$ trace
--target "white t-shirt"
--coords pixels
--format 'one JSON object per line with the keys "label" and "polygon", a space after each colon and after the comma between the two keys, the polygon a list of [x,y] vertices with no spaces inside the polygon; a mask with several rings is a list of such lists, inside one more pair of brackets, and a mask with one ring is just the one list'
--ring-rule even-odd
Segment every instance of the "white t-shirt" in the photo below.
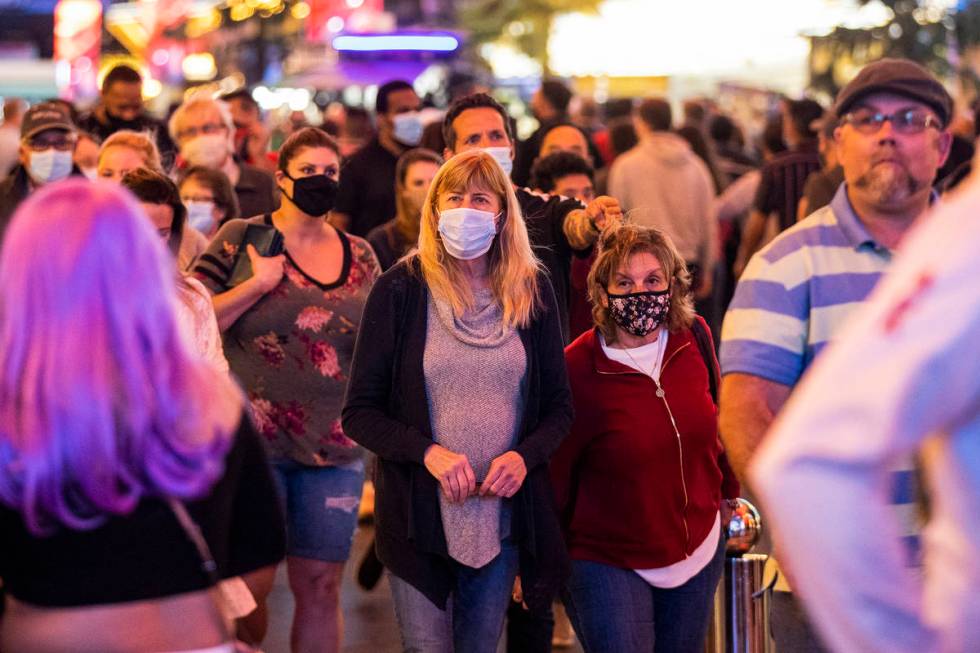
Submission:
{"label": "white t-shirt", "polygon": [[[688,557],[674,564],[659,568],[633,570],[650,585],[659,588],[674,588],[684,584],[702,570],[712,559],[717,549],[720,525],[720,513],[718,513],[708,535]],[[600,344],[605,355],[610,359],[628,366],[650,376],[659,386],[659,382],[668,335],[668,330],[661,328],[658,339],[648,344],[627,350],[614,348],[607,345],[603,337],[599,334]]]}

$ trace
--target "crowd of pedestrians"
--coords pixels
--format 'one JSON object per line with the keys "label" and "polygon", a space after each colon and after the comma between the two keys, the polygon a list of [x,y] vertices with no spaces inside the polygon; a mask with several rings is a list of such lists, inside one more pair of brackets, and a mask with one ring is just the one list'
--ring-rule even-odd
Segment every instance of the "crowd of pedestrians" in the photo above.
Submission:
{"label": "crowd of pedestrians", "polygon": [[[366,482],[373,483],[375,539],[359,576],[367,592],[386,569],[404,651],[494,653],[505,635],[508,652],[545,652],[578,640],[586,652],[702,652],[725,555],[726,528],[740,493],[756,490],[776,508],[774,557],[782,563],[772,602],[773,637],[780,652],[899,650],[894,632],[913,632],[903,651],[945,642],[964,652],[980,635],[968,617],[945,619],[937,595],[920,612],[916,575],[931,559],[921,535],[929,500],[914,447],[865,452],[852,440],[835,441],[836,422],[800,441],[779,418],[786,403],[796,424],[820,418],[789,398],[884,276],[905,236],[968,174],[971,151],[953,146],[954,101],[934,75],[911,61],[884,59],[864,67],[827,108],[810,98],[780,98],[758,123],[741,123],[707,98],[685,101],[680,124],[665,97],[608,102],[605,113],[558,80],[545,79],[528,104],[539,128],[520,140],[511,113],[492,94],[471,88],[443,110],[427,109],[409,81],[391,80],[377,90],[373,129],[360,109],[327,113],[321,126],[291,115],[279,139],[249,92],[190,95],[163,121],[146,112],[139,72],[121,65],[107,75],[97,104],[84,114],[64,101],[5,101],[0,137],[0,501],[0,651],[172,651],[222,653],[262,645],[269,623],[268,599],[282,561],[294,600],[290,644],[299,653],[342,650],[341,587]],[[815,540],[797,535],[817,518],[793,510],[804,484],[793,472],[820,456],[851,471],[833,478],[854,485],[857,468],[876,457],[864,496],[883,526],[874,534],[911,598],[879,583],[880,600],[834,602],[843,583],[875,585],[853,564],[836,584],[803,569]],[[863,551],[864,523],[841,523],[842,542]],[[813,385],[849,373],[840,355]]]}

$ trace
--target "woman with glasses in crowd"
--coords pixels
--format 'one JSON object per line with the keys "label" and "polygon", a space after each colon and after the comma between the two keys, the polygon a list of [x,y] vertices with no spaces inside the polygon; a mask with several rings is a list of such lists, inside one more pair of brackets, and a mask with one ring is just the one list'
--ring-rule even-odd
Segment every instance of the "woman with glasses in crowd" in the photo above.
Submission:
{"label": "woman with glasses in crowd", "polygon": [[187,209],[189,226],[203,234],[209,241],[217,231],[218,227],[228,221],[241,217],[238,201],[228,177],[222,171],[198,166],[193,166],[182,171],[177,179],[181,198]]}
{"label": "woman with glasses in crowd", "polygon": [[268,172],[237,160],[234,155],[235,150],[234,139],[235,129],[228,103],[214,99],[208,94],[197,94],[193,95],[176,109],[169,121],[169,133],[179,149],[178,169],[189,166],[200,166],[223,172],[232,183],[238,202],[241,216],[248,218],[274,211],[278,203],[275,194],[276,183]]}

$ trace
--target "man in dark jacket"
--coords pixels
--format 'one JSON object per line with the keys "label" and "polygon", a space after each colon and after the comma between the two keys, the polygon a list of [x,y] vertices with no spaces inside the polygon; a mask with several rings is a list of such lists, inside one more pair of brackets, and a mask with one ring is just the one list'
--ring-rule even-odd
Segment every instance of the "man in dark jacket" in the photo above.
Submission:
{"label": "man in dark jacket", "polygon": [[33,190],[47,183],[58,181],[74,174],[80,175],[81,171],[73,164],[73,155],[77,139],[77,130],[62,107],[55,103],[46,102],[35,105],[26,113],[21,126],[21,139],[18,154],[18,163],[0,185],[0,239],[11,217],[19,205]]}
{"label": "man in dark jacket", "polygon": [[99,141],[103,141],[116,131],[125,130],[150,133],[160,151],[162,164],[167,171],[173,165],[176,154],[176,147],[170,137],[164,124],[147,114],[142,98],[142,78],[139,72],[128,66],[120,65],[110,70],[103,81],[100,102],[90,113],[79,120],[79,128],[98,137]]}
{"label": "man in dark jacket", "polygon": [[[533,193],[526,188],[514,187],[526,223],[532,247],[548,273],[558,301],[563,335],[568,342],[568,319],[569,275],[573,253],[586,257],[598,235],[607,224],[622,218],[622,212],[618,201],[608,196],[597,197],[584,207],[578,200]],[[477,148],[485,150],[496,158],[506,172],[515,155],[514,142],[510,122],[505,109],[489,95],[478,93],[458,99],[449,109],[444,120],[443,130],[446,144],[445,159],[449,158],[457,153]]]}

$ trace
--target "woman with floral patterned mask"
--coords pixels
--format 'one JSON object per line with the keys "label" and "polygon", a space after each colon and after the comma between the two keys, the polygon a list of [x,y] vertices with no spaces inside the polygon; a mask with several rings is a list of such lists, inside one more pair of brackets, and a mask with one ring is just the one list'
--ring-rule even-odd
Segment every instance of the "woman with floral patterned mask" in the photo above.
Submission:
{"label": "woman with floral patterned mask", "polygon": [[[194,271],[210,290],[231,371],[240,379],[250,399],[252,413],[265,440],[286,506],[288,538],[287,564],[290,586],[296,600],[291,639],[294,650],[340,651],[341,633],[339,594],[341,574],[350,550],[364,478],[363,451],[343,433],[339,418],[361,314],[369,290],[381,270],[368,242],[337,230],[326,219],[336,193],[340,159],[337,143],[321,129],[305,128],[293,133],[281,147],[275,178],[284,196],[279,210],[244,220],[230,220],[218,231]],[[252,244],[243,244],[247,230],[263,230],[263,226],[280,231],[284,245],[283,254],[262,257]],[[273,574],[246,578],[261,608],[249,632],[263,634],[264,600],[272,586]],[[253,275],[236,285],[231,274],[240,257],[248,257]]]}
{"label": "woman with floral patterned mask", "polygon": [[705,321],[694,313],[686,264],[666,235],[654,228],[626,225],[602,234],[599,253],[587,280],[596,328],[580,336],[565,351],[575,410],[573,428],[552,459],[550,470],[566,542],[572,561],[572,574],[562,598],[586,653],[617,650],[690,651],[703,649],[711,603],[721,572],[725,547],[722,527],[728,515],[728,499],[736,499],[739,486],[728,466],[719,439],[710,377],[718,375],[713,346]]}

